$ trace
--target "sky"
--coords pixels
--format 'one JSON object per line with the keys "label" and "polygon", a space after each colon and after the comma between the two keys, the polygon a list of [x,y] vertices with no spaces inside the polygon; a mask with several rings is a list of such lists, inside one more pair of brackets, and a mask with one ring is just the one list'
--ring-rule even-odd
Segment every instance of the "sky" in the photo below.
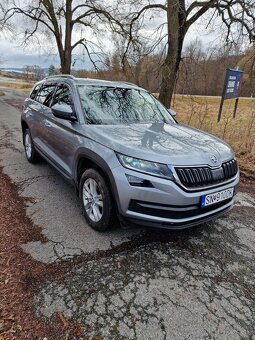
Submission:
{"label": "sky", "polygon": [[1,55],[2,63],[2,67],[16,67],[23,67],[24,65],[37,64],[43,67],[47,67],[49,64],[53,64],[58,67],[59,62],[57,56],[51,56],[41,55],[36,52],[31,51],[18,46],[5,39],[0,39]]}
{"label": "sky", "polygon": [[[30,46],[26,48],[18,45],[18,43],[12,42],[6,38],[0,38],[0,57],[2,61],[0,67],[7,68],[21,68],[27,65],[38,65],[43,68],[48,68],[52,63],[55,67],[59,67],[59,58],[57,54],[58,53],[54,53],[40,50],[37,45],[33,46]],[[85,65],[86,68],[88,68],[92,65],[90,63],[87,59],[85,62],[79,61],[81,62],[76,63],[77,68],[81,68]]]}
{"label": "sky", "polygon": [[[0,58],[2,62],[0,67],[9,68],[21,68],[25,66],[34,64],[44,68],[48,67],[52,64],[57,67],[59,67],[59,59],[58,55],[54,49],[45,47],[40,49],[38,45],[30,45],[27,47],[19,46],[18,41],[13,40],[6,33],[5,36],[0,36]],[[212,33],[209,29],[205,29],[207,21],[205,18],[203,22],[195,23],[190,29],[185,39],[184,48],[196,39],[199,39],[205,49],[210,46],[215,45],[219,38],[217,33]],[[76,56],[76,62],[74,68],[79,69],[91,69],[92,65],[88,58],[83,56],[78,52]],[[150,20],[150,25],[148,29],[148,33],[149,35],[153,33],[153,28],[161,18],[157,17],[154,24]],[[78,40],[80,36],[74,36],[75,40]],[[109,40],[108,47],[112,45],[107,35]],[[44,43],[46,47],[48,42]]]}
{"label": "sky", "polygon": [[[0,55],[2,62],[1,67],[8,68],[20,68],[26,65],[30,65],[34,64],[38,65],[43,68],[47,67],[52,64],[57,67],[59,67],[59,58],[57,53],[48,52],[44,50],[40,50],[37,45],[33,46],[25,47],[21,46],[16,42],[12,42],[6,37],[2,37],[0,40]],[[186,46],[192,41],[198,38],[205,46],[215,42],[216,36],[212,34],[206,32],[201,36],[201,31],[198,27],[194,27],[191,32],[187,35],[185,42]],[[88,59],[82,56],[76,60],[75,68],[90,68],[91,64]]]}

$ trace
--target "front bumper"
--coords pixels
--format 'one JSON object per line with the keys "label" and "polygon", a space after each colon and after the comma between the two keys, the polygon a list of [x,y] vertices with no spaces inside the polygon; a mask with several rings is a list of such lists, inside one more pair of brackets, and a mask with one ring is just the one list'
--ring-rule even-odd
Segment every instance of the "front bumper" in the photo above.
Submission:
{"label": "front bumper", "polygon": [[[119,212],[123,217],[141,225],[172,229],[182,229],[194,226],[214,219],[227,212],[233,207],[234,199],[230,199],[205,208],[201,208],[201,196],[213,193],[230,188],[234,188],[235,194],[240,179],[239,172],[229,183],[221,183],[220,185],[196,191],[189,192],[179,184],[169,180],[139,173],[119,166],[113,169],[113,174],[115,181],[118,194],[118,200]],[[126,174],[142,178],[150,182],[153,187],[145,187],[131,186],[128,181]]]}

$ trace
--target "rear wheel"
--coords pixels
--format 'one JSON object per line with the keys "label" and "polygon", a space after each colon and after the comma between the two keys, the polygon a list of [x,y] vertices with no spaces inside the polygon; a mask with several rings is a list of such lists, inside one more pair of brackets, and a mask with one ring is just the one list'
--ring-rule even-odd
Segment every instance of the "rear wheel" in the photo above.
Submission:
{"label": "rear wheel", "polygon": [[113,203],[110,191],[107,183],[103,177],[99,172],[92,168],[85,171],[82,176],[80,183],[80,197],[81,195],[84,210],[84,214],[87,222],[92,228],[98,231],[105,231],[110,227],[113,222],[114,218],[114,214]]}
{"label": "rear wheel", "polygon": [[23,140],[25,153],[27,160],[31,163],[36,163],[40,158],[34,147],[34,146],[31,134],[29,129],[28,128],[24,131],[23,136]]}

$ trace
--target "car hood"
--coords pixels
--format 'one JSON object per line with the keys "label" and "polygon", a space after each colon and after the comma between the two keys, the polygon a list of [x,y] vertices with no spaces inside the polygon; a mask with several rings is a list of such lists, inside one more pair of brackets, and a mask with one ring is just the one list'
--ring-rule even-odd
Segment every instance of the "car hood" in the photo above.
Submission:
{"label": "car hood", "polygon": [[137,158],[168,164],[177,165],[203,165],[218,166],[223,162],[234,158],[234,153],[230,147],[224,142],[216,137],[196,129],[180,124],[175,124],[154,123],[150,124],[111,125],[86,125],[86,135],[90,138],[117,152]]}

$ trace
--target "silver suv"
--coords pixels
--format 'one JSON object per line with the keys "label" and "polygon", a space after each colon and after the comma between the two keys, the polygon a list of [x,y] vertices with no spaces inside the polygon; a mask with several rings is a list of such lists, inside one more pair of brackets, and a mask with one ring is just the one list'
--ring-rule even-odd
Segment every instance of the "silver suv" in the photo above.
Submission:
{"label": "silver suv", "polygon": [[157,226],[162,228],[179,229],[196,225],[213,219],[230,210],[233,205],[233,200],[239,181],[239,171],[233,150],[223,141],[206,133],[178,123],[174,117],[174,113],[168,110],[150,93],[136,85],[124,82],[112,82],[100,80],[75,78],[72,76],[65,75],[46,78],[35,85],[29,97],[25,100],[24,109],[21,119],[25,152],[28,161],[34,164],[41,156],[52,165],[69,181],[74,185],[76,192],[81,198],[83,204],[85,218],[90,226],[100,232],[111,226],[114,216],[118,216],[121,221],[130,221],[147,226]]}

